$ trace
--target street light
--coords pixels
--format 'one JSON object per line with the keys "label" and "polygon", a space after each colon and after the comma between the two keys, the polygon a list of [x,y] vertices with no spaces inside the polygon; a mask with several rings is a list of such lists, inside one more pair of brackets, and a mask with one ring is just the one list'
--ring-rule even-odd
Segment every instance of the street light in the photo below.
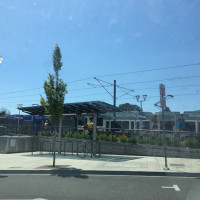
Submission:
{"label": "street light", "polygon": [[135,98],[136,96],[137,102],[140,102],[141,106],[140,105],[141,108],[141,112],[142,110],[142,102],[144,102],[146,100],[147,96],[148,95],[142,95],[143,99],[141,101],[140,99],[140,95],[136,95]]}

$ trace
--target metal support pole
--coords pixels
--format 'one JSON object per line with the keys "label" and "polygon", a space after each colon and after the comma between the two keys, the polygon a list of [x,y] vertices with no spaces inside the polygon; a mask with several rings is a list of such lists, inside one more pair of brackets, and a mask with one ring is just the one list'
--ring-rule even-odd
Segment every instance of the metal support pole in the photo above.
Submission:
{"label": "metal support pole", "polygon": [[94,113],[93,116],[94,117],[93,124],[93,141],[96,141],[96,135],[97,121],[97,113]]}
{"label": "metal support pole", "polygon": [[19,112],[18,123],[18,134],[19,132],[19,126],[20,114],[20,110],[19,108]]}
{"label": "metal support pole", "polygon": [[165,168],[163,169],[169,170],[167,162],[167,151],[166,147],[167,147],[166,143],[166,139],[165,126],[165,117],[164,113],[165,111],[163,107],[162,109],[162,119],[163,125],[162,123],[163,128],[164,142],[164,149],[165,163]]}
{"label": "metal support pole", "polygon": [[[114,109],[114,113],[113,118],[114,116],[113,123],[114,127],[115,127],[116,115],[116,80],[114,80],[114,92],[113,101]],[[112,132],[112,143],[113,141],[113,130]],[[115,130],[115,129],[114,128],[114,130]]]}

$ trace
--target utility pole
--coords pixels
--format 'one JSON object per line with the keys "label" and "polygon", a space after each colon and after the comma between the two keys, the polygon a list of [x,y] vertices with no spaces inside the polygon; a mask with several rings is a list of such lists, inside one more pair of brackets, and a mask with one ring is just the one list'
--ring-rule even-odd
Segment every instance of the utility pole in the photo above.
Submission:
{"label": "utility pole", "polygon": [[[105,89],[109,95],[113,98],[114,111],[113,112],[113,123],[114,121],[113,125],[115,125],[116,117],[116,99],[117,99],[125,95],[128,95],[133,96],[128,93],[134,92],[134,90],[133,90],[116,85],[116,80],[114,80],[114,84],[110,83],[107,82],[99,79],[95,77],[94,78],[95,80],[99,82],[100,86],[101,87]],[[114,86],[114,94],[112,94],[105,88],[107,87],[103,85],[102,82],[108,84],[110,86]],[[116,87],[120,88],[124,94],[118,97],[116,97]],[[100,87],[97,85],[94,85],[94,84],[89,83],[87,84],[95,87],[98,87],[96,86]],[[112,142],[113,140],[113,131],[112,133]]]}

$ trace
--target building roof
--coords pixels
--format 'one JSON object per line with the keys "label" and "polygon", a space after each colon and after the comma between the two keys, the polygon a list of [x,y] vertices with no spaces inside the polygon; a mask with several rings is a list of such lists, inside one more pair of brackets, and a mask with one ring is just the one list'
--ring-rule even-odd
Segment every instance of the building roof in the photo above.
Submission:
{"label": "building roof", "polygon": [[[114,110],[118,111],[118,108],[113,106],[113,105],[103,102],[99,101],[91,101],[89,102],[70,103],[68,103],[64,104],[63,113],[64,114],[77,114],[88,113],[86,114],[95,113],[100,113],[113,112]],[[28,114],[33,115],[45,115],[45,112],[43,107],[38,105],[39,106],[37,106],[33,105],[35,106],[23,107],[19,107],[18,109]]]}

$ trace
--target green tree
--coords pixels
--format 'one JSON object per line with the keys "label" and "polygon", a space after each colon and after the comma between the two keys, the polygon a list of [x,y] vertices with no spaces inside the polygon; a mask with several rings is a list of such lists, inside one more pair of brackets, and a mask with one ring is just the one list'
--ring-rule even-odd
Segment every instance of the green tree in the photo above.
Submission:
{"label": "green tree", "polygon": [[119,111],[142,111],[140,107],[136,105],[128,104],[130,103],[124,103],[126,104],[121,104],[117,107],[121,110]]}
{"label": "green tree", "polygon": [[171,112],[170,108],[166,106],[165,111],[167,112]]}
{"label": "green tree", "polygon": [[8,108],[3,108],[3,106],[0,110],[0,114],[3,116],[10,115],[11,114],[10,110],[6,109]]}
{"label": "green tree", "polygon": [[[64,83],[62,79],[59,78],[59,71],[61,70],[62,64],[61,59],[62,57],[60,49],[58,45],[56,44],[53,54],[53,61],[54,73],[56,74],[50,74],[49,72],[48,80],[44,82],[44,88],[46,96],[46,100],[45,98],[41,96],[40,104],[43,106],[45,110],[45,115],[46,113],[49,117],[50,122],[51,122],[54,127],[55,131],[55,133],[57,132],[57,128],[62,119],[63,113],[63,108],[65,96],[66,93],[67,95],[67,84]],[[54,141],[54,153],[53,166],[55,166],[55,142],[56,136],[55,134]],[[61,132],[60,130],[59,137],[60,139]]]}

